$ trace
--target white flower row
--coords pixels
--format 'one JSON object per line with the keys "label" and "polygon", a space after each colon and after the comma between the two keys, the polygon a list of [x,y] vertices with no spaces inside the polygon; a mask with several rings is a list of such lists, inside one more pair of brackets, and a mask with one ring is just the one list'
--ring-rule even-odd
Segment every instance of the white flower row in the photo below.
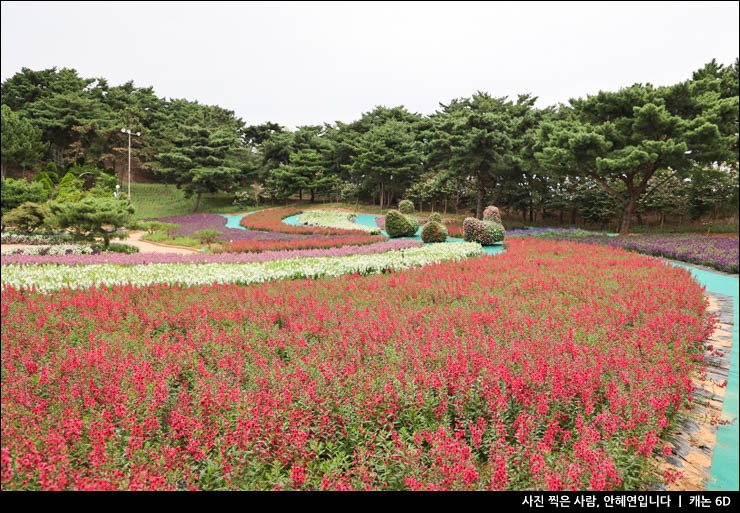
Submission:
{"label": "white flower row", "polygon": [[214,264],[151,264],[126,266],[110,264],[75,266],[51,265],[26,265],[10,264],[2,266],[2,284],[20,288],[34,287],[41,291],[53,291],[65,288],[87,288],[99,285],[124,285],[145,286],[157,283],[180,284],[186,286],[193,286],[222,283],[252,284],[281,279],[333,277],[356,273],[367,275],[390,270],[398,270],[450,260],[458,260],[482,254],[482,247],[476,243],[449,243],[424,246],[378,254],[335,257],[292,259],[243,264],[220,263]]}
{"label": "white flower row", "polygon": [[345,212],[324,210],[313,210],[306,211],[298,215],[297,220],[300,224],[314,226],[339,229],[354,230],[361,230],[373,234],[380,234],[380,228],[361,225],[353,222],[354,214]]}
{"label": "white flower row", "polygon": [[[22,254],[29,255],[38,255],[42,254],[49,255],[72,255],[93,254],[93,249],[89,246],[74,244],[57,244],[55,245],[39,245],[26,247],[22,249]],[[18,250],[2,250],[2,254],[18,254]]]}

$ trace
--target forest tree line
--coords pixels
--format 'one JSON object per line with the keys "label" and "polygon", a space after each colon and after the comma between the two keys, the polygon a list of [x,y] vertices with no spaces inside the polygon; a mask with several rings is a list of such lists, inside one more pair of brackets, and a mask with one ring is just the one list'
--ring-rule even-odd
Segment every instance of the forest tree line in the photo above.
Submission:
{"label": "forest tree line", "polygon": [[83,78],[73,69],[22,70],[2,83],[2,175],[60,181],[66,175],[113,178],[125,189],[129,137],[121,128],[142,134],[131,138],[132,167],[138,180],[173,183],[195,198],[194,211],[203,193],[228,192],[244,203],[290,199],[340,201],[373,204],[388,209],[403,199],[412,199],[419,209],[474,213],[479,219],[486,204],[500,205],[507,213],[531,222],[551,218],[564,222],[614,223],[625,234],[636,216],[689,219],[738,217],[738,61],[727,67],[713,60],[682,82],[667,87],[637,84],[615,91],[603,91],[556,106],[536,108],[536,98],[526,93],[512,99],[481,92],[440,104],[438,111],[426,116],[408,111],[404,106],[377,107],[350,123],[336,122],[287,129],[274,122],[250,126],[228,109],[182,99],[159,98],[151,87],[135,87],[132,81],[113,87],[103,78]]}

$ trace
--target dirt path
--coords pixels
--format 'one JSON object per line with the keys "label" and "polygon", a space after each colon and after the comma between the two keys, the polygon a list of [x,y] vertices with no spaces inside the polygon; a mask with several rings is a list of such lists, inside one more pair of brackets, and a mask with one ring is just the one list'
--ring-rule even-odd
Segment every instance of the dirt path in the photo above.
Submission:
{"label": "dirt path", "polygon": [[129,232],[129,237],[118,242],[138,247],[140,253],[165,253],[188,254],[199,253],[197,249],[180,246],[174,246],[141,240],[141,237],[145,235],[145,232],[138,231]]}

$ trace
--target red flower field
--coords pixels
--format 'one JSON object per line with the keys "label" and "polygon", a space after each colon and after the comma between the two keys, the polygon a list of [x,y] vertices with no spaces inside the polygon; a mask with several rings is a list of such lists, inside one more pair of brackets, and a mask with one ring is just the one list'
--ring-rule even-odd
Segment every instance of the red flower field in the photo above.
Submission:
{"label": "red flower field", "polygon": [[680,408],[690,400],[691,376],[701,371],[705,339],[712,327],[701,288],[685,270],[619,249],[566,242],[512,239],[505,254],[369,277],[279,282],[247,287],[227,285],[186,289],[171,286],[125,287],[45,294],[7,289],[2,291],[2,489],[33,489],[513,489],[646,489],[654,478],[650,462]]}

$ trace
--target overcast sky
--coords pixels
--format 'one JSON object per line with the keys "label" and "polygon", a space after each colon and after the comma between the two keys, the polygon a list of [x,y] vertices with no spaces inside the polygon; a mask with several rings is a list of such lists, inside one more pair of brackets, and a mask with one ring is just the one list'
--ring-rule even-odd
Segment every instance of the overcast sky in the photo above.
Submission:
{"label": "overcast sky", "polygon": [[712,59],[729,66],[738,57],[738,2],[232,2],[66,2],[2,1],[1,70],[3,82],[25,67],[35,70],[70,67],[86,78],[105,77],[112,86],[131,80],[139,87],[152,86],[159,97],[190,99],[231,109],[249,125],[273,120],[287,127],[338,121],[350,122],[377,105],[403,105],[412,112],[431,114],[443,103],[481,91],[514,98],[521,93],[532,93],[542,107],[605,90],[614,90],[638,82],[664,86],[690,78],[691,73]]}

